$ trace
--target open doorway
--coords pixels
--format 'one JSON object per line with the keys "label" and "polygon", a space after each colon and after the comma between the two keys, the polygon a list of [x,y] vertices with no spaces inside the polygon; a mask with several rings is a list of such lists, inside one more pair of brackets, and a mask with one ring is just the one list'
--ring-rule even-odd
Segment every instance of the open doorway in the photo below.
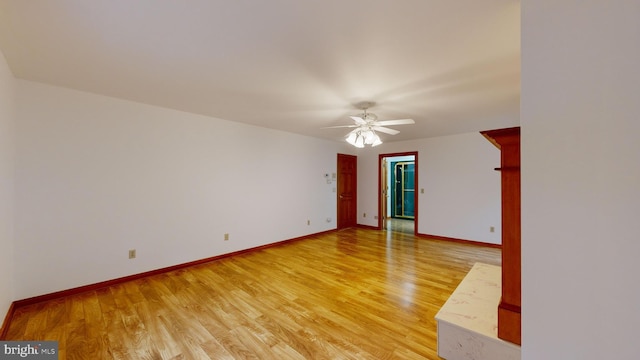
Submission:
{"label": "open doorway", "polygon": [[413,234],[417,234],[417,219],[418,205],[417,186],[418,152],[407,152],[405,153],[379,154],[379,220],[378,227],[383,230]]}

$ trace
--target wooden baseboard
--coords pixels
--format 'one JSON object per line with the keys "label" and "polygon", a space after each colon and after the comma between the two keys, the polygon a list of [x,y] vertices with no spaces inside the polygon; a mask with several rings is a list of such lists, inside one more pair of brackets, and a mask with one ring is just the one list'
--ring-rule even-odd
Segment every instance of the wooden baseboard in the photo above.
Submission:
{"label": "wooden baseboard", "polygon": [[15,302],[12,302],[9,308],[2,324],[2,326],[0,329],[0,340],[5,340],[8,330],[16,308]]}
{"label": "wooden baseboard", "polygon": [[416,236],[429,239],[446,241],[473,245],[501,249],[503,245],[499,244],[486,243],[478,241],[461,239],[454,238],[435,235],[418,233]]}
{"label": "wooden baseboard", "polygon": [[[34,304],[41,302],[48,301],[99,289],[119,284],[126,282],[156,275],[186,268],[242,254],[282,245],[292,242],[306,239],[337,231],[334,229],[307,235],[260,246],[220,255],[158,269],[105,281],[69,289],[32,297],[15,301],[12,304],[12,309]],[[9,314],[7,314],[8,321],[5,319],[7,329],[10,321]],[[6,331],[4,326],[2,331]]]}

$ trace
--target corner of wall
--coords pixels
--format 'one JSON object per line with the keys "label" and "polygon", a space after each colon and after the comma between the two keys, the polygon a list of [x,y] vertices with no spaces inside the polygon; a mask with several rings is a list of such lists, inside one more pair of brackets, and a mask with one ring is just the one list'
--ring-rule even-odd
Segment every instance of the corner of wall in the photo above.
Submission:
{"label": "corner of wall", "polygon": [[15,80],[1,51],[0,52],[0,250],[0,296],[0,315],[9,312],[14,295],[14,233],[14,189],[15,129],[15,92],[14,88]]}

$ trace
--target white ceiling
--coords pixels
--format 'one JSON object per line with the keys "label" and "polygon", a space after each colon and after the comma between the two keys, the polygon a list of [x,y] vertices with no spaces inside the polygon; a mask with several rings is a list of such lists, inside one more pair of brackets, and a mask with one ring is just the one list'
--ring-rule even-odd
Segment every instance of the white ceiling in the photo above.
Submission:
{"label": "white ceiling", "polygon": [[417,124],[395,127],[402,132],[394,136],[381,134],[382,141],[396,141],[515,126],[519,124],[520,76],[520,1],[513,0],[201,0],[0,0],[0,47],[16,77],[155,105],[317,137],[341,140],[349,129],[320,129],[327,126],[352,124],[348,116],[360,113],[353,105],[364,100],[378,102],[371,110],[380,119],[413,118]]}

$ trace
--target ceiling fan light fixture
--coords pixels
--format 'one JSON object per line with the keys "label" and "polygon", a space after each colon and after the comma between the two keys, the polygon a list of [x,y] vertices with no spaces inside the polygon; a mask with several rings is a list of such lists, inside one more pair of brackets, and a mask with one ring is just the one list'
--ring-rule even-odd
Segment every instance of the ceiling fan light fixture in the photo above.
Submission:
{"label": "ceiling fan light fixture", "polygon": [[349,144],[359,148],[363,148],[366,145],[376,146],[382,144],[380,137],[375,132],[375,131],[367,127],[361,127],[352,131],[347,135],[346,140]]}
{"label": "ceiling fan light fixture", "polygon": [[353,128],[345,137],[346,142],[358,148],[363,148],[366,144],[374,147],[383,143],[376,131],[391,135],[397,135],[399,131],[385,126],[398,125],[415,124],[414,120],[410,119],[404,119],[386,120],[378,121],[378,117],[374,114],[367,111],[369,107],[376,104],[373,102],[363,102],[356,105],[363,113],[349,117],[356,123],[352,125],[345,125],[331,126],[326,128]]}

